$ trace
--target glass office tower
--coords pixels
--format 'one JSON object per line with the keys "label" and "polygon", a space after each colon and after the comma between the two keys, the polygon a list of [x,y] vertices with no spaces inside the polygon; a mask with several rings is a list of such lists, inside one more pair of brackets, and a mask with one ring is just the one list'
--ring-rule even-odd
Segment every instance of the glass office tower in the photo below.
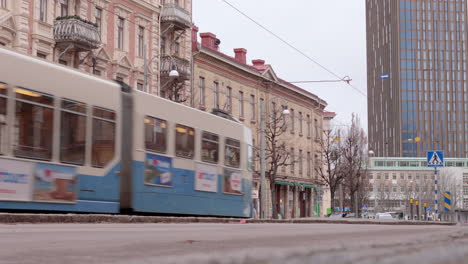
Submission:
{"label": "glass office tower", "polygon": [[428,150],[443,150],[446,157],[468,157],[468,98],[466,78],[466,34],[467,5],[466,0],[366,0],[367,54],[369,142],[370,148],[379,156],[425,157]]}

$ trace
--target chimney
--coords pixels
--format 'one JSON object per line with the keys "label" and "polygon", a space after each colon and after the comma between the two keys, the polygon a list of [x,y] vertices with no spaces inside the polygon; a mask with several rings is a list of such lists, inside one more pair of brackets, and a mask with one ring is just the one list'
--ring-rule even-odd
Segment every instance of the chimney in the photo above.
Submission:
{"label": "chimney", "polygon": [[262,66],[266,63],[264,62],[266,61],[259,59],[255,60],[252,60],[253,65],[256,66]]}
{"label": "chimney", "polygon": [[246,58],[247,50],[243,48],[236,48],[238,49],[234,49],[235,56],[235,60],[240,63],[245,64],[246,64]]}
{"label": "chimney", "polygon": [[216,35],[215,35],[211,33],[201,33],[200,35],[201,39],[201,43],[203,47],[215,50],[217,50],[216,44],[215,43],[216,39]]}
{"label": "chimney", "polygon": [[199,29],[197,26],[193,25],[192,30],[192,51],[194,52],[198,50],[198,42],[197,37]]}

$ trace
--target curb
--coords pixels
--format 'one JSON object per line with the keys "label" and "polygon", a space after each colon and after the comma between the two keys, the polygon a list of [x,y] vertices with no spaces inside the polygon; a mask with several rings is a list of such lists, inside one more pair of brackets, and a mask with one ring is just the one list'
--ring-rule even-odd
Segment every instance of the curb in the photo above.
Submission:
{"label": "curb", "polygon": [[204,217],[175,217],[153,216],[116,215],[88,214],[16,214],[0,213],[0,224],[28,224],[77,223],[87,224],[94,223],[156,223],[168,223],[177,224],[200,223],[209,223],[230,224],[234,223],[243,224],[350,224],[361,225],[365,224],[380,225],[425,225],[454,226],[458,223],[444,222],[408,221],[387,221],[365,220],[332,220],[323,218],[305,219],[289,219],[283,220],[265,219],[244,219],[226,218]]}

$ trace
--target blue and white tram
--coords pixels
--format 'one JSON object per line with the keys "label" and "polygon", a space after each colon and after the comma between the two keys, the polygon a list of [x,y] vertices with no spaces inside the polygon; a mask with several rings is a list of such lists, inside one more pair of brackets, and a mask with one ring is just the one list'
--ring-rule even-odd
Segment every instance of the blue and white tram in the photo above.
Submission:
{"label": "blue and white tram", "polygon": [[23,210],[116,213],[124,211],[178,215],[200,215],[246,217],[251,215],[251,191],[252,187],[251,158],[251,134],[249,129],[239,123],[160,98],[133,90],[124,84],[115,83],[5,49],[0,48],[0,210]]}

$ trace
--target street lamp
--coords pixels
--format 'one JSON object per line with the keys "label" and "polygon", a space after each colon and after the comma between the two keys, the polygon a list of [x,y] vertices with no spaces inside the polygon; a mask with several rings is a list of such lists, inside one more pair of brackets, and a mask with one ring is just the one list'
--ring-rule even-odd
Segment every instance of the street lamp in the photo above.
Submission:
{"label": "street lamp", "polygon": [[[266,189],[265,174],[266,168],[265,147],[266,149],[265,142],[265,102],[263,101],[260,105],[260,113],[261,111],[260,118],[260,151],[261,173],[261,218],[265,219],[266,197]],[[284,108],[281,115],[286,116],[290,114],[289,110]]]}

